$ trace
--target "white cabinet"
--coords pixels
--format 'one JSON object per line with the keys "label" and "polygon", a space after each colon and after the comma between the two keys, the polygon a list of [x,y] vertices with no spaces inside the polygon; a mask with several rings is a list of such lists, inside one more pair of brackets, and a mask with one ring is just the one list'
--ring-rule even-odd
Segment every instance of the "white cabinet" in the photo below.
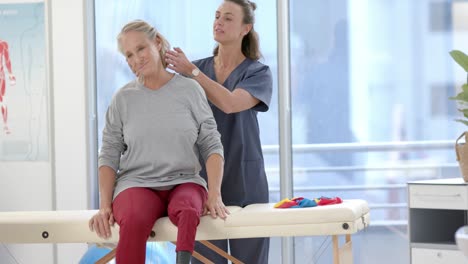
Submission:
{"label": "white cabinet", "polygon": [[461,251],[454,250],[432,249],[412,247],[411,252],[411,263],[438,264],[450,264],[463,263],[467,263],[463,254]]}
{"label": "white cabinet", "polygon": [[468,259],[458,249],[455,242],[455,233],[460,226],[468,225],[468,184],[464,182],[462,178],[455,178],[453,179],[444,179],[408,182],[408,196],[409,218],[408,224],[409,234],[411,261],[412,264],[449,264],[468,263]]}

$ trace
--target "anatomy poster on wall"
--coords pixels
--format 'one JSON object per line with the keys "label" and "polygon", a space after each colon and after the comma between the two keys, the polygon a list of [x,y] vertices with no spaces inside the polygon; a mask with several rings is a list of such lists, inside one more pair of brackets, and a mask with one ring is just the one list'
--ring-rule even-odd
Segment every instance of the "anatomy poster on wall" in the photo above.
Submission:
{"label": "anatomy poster on wall", "polygon": [[43,1],[31,1],[27,2],[0,3],[0,108],[1,112],[0,125],[0,161],[47,161],[49,157],[48,95],[46,58],[47,54],[45,19],[45,6]]}

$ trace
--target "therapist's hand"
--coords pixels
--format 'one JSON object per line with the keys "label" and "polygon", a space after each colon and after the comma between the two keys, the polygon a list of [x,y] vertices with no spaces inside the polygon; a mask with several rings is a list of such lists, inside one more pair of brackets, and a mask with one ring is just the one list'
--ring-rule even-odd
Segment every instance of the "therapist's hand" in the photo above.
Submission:
{"label": "therapist's hand", "polygon": [[215,218],[219,217],[223,219],[226,219],[227,215],[230,214],[230,213],[224,204],[222,200],[221,196],[219,192],[210,192],[209,190],[208,194],[208,198],[205,204],[203,215],[205,215],[210,214],[212,218]]}
{"label": "therapist's hand", "polygon": [[191,72],[196,66],[191,63],[187,58],[182,49],[176,47],[174,50],[168,50],[165,55],[165,60],[167,64],[167,68],[168,68],[176,72],[187,76],[191,76]]}
{"label": "therapist's hand", "polygon": [[99,212],[94,215],[89,221],[89,227],[91,231],[95,231],[100,238],[106,239],[110,238],[112,234],[111,233],[111,228],[109,227],[113,226],[115,221],[113,216],[112,209],[112,208],[108,207],[110,208],[103,208],[99,210]]}

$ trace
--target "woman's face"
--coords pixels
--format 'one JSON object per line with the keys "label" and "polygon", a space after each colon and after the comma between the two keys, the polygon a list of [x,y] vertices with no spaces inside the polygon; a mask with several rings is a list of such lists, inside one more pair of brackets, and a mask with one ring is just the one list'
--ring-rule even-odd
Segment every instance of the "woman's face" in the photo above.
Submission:
{"label": "woman's face", "polygon": [[242,7],[232,2],[224,1],[217,10],[215,14],[215,19],[213,25],[213,32],[214,38],[218,43],[223,44],[227,44],[231,42],[241,42],[243,37],[248,33],[249,29],[249,25],[243,24],[243,16]]}
{"label": "woman's face", "polygon": [[123,53],[130,68],[136,76],[148,76],[149,74],[158,72],[158,70],[162,65],[160,60],[159,51],[161,45],[155,41],[149,40],[145,34],[141,32],[134,31],[130,31],[123,34],[121,38],[121,45]]}

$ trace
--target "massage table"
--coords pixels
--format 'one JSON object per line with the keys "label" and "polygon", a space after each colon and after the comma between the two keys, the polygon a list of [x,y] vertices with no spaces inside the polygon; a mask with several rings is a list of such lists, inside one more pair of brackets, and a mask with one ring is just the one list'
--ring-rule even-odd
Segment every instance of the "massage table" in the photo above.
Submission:
{"label": "massage table", "polygon": [[[294,208],[282,209],[274,208],[274,203],[254,204],[244,207],[229,206],[230,215],[224,220],[219,218],[214,219],[209,216],[202,217],[196,233],[196,240],[204,244],[233,263],[243,263],[212,244],[206,240],[264,237],[319,236],[332,236],[333,254],[333,264],[353,263],[351,235],[360,231],[368,226],[370,218],[368,205],[366,201],[357,199],[353,200],[349,199],[340,204],[302,208]],[[89,230],[88,221],[98,210],[78,210],[76,211],[34,211],[0,212],[0,243],[95,243],[103,245],[115,245],[118,241],[119,228],[117,224],[112,228],[112,237],[106,240],[100,238],[93,232]],[[177,236],[177,227],[172,224],[167,216],[156,221],[148,241],[175,241]],[[115,257],[115,249],[95,263],[106,263]],[[193,256],[205,263],[213,263],[195,251]],[[337,238],[341,235],[345,236],[345,242],[341,247]]]}

